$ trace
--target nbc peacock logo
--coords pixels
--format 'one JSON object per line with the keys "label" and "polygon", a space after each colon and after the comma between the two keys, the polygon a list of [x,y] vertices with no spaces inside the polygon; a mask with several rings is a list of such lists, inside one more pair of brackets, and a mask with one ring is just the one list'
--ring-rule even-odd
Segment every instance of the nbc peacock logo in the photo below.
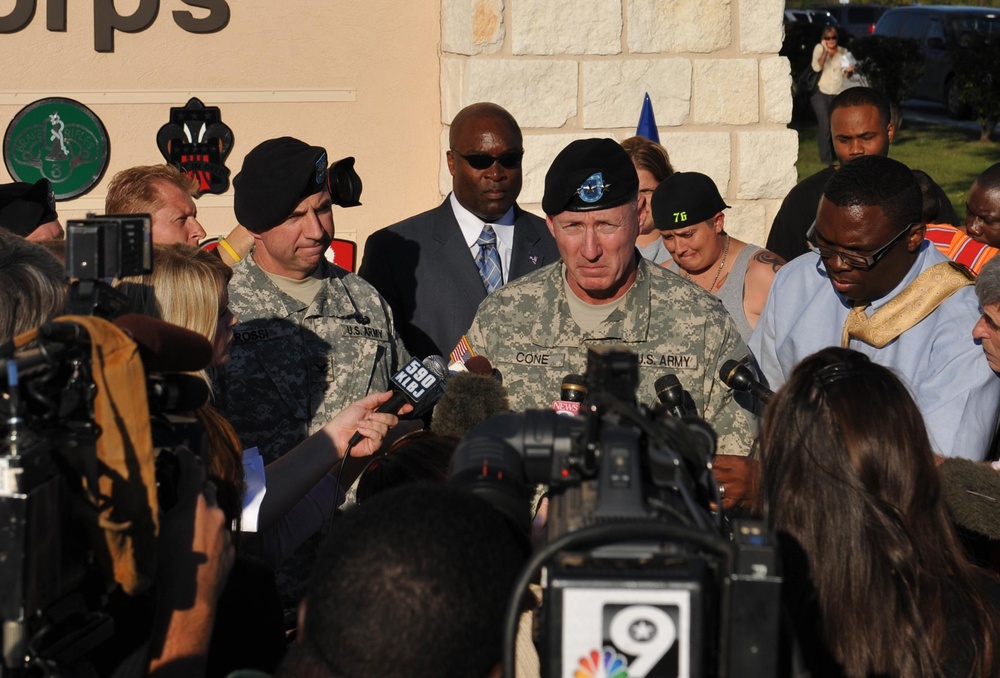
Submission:
{"label": "nbc peacock logo", "polygon": [[628,678],[628,662],[626,658],[609,647],[605,647],[600,650],[593,650],[587,655],[580,658],[577,669],[574,674],[574,678]]}

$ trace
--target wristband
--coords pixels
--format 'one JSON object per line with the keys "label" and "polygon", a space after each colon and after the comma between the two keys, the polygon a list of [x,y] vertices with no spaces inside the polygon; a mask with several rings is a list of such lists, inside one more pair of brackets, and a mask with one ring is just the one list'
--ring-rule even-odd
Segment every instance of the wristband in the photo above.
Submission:
{"label": "wristband", "polygon": [[236,251],[228,242],[225,237],[221,237],[218,242],[219,246],[223,248],[235,262],[239,262],[242,258]]}

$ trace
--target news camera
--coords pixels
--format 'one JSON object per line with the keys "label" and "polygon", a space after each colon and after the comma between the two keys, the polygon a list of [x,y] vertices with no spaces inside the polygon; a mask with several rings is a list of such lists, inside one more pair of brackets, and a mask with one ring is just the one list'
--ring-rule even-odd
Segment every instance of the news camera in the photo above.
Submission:
{"label": "news camera", "polygon": [[480,493],[526,531],[533,485],[548,484],[547,544],[536,552],[523,574],[509,604],[504,636],[504,676],[513,676],[514,646],[520,603],[531,581],[540,574],[544,597],[535,617],[535,638],[543,677],[627,675],[631,678],[776,676],[779,669],[780,574],[773,539],[761,522],[747,519],[728,522],[713,507],[722,506],[712,471],[716,435],[701,418],[673,416],[667,408],[637,405],[638,361],[634,354],[617,348],[600,348],[588,351],[587,395],[577,415],[542,409],[497,415],[466,434],[453,457],[451,481]]}
{"label": "news camera", "polygon": [[[157,432],[183,442],[197,453],[201,443],[197,427],[170,418],[171,411],[190,409],[197,395],[188,375],[159,374],[146,376],[146,384],[122,382],[127,395],[146,386],[148,406],[136,408],[137,418],[152,426],[154,498],[150,500],[139,453],[128,444],[140,440],[141,422],[118,418],[116,431],[128,472],[111,468],[100,452],[99,440],[109,432],[97,415],[98,401],[109,389],[106,373],[93,357],[92,338],[81,323],[58,319],[40,327],[34,345],[0,358],[0,422],[0,620],[2,624],[3,654],[0,677],[86,675],[77,671],[114,636],[114,621],[107,609],[110,594],[121,584],[120,563],[104,532],[111,521],[141,536],[147,545],[155,542],[155,513],[173,502],[177,486],[176,448],[157,441]],[[140,565],[140,538],[136,537],[135,592],[152,582],[151,549]],[[202,403],[208,396],[207,386],[202,382]]]}
{"label": "news camera", "polygon": [[94,315],[106,318],[113,318],[121,314],[125,306],[124,298],[105,281],[111,278],[152,273],[153,258],[150,214],[96,216],[90,213],[85,220],[68,220],[66,227],[66,259],[67,277],[70,281],[68,312],[77,315]]}

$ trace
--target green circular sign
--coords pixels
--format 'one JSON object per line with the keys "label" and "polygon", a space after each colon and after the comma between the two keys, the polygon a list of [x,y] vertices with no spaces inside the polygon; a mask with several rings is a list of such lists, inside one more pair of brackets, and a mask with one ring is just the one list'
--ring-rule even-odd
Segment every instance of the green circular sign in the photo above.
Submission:
{"label": "green circular sign", "polygon": [[79,102],[66,98],[46,98],[27,105],[17,114],[8,126],[3,141],[3,154],[7,170],[16,181],[34,183],[43,178],[50,180],[56,200],[72,198],[87,192],[99,182],[108,166],[110,155],[108,134],[102,122],[91,110]]}

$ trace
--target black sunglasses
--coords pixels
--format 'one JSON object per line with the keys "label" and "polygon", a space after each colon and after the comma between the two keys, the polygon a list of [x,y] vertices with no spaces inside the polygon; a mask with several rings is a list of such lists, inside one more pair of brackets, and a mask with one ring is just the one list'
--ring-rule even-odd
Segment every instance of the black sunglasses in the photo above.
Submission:
{"label": "black sunglasses", "polygon": [[485,153],[465,154],[460,153],[452,148],[452,152],[464,159],[473,169],[480,170],[485,170],[493,166],[494,162],[499,162],[501,166],[507,169],[515,169],[520,168],[525,150],[510,151],[502,154],[496,157]]}
{"label": "black sunglasses", "polygon": [[817,244],[815,240],[816,230],[815,220],[806,233],[807,247],[824,259],[829,259],[836,255],[845,263],[857,270],[867,271],[874,267],[895,245],[903,239],[918,222],[910,223],[887,243],[869,255],[846,251]]}

